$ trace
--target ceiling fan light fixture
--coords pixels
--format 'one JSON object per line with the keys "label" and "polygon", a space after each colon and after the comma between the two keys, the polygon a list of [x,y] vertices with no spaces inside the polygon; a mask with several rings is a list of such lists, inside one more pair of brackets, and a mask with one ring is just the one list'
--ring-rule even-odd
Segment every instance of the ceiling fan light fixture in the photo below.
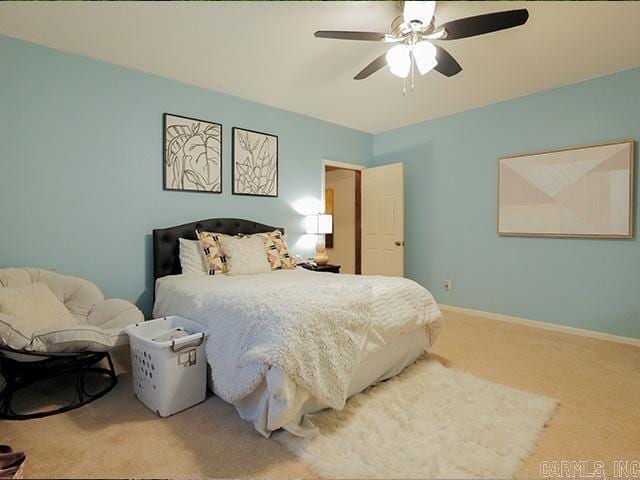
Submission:
{"label": "ceiling fan light fixture", "polygon": [[427,41],[421,41],[413,45],[412,53],[420,75],[424,75],[433,69],[438,64],[436,57],[437,52],[435,46],[431,43]]}
{"label": "ceiling fan light fixture", "polygon": [[424,26],[429,25],[433,17],[435,9],[436,1],[418,1],[406,0],[404,4],[403,16],[406,23],[409,23],[413,21],[418,21]]}
{"label": "ceiling fan light fixture", "polygon": [[415,69],[423,76],[433,69],[445,77],[452,77],[462,72],[462,67],[448,51],[439,45],[434,46],[430,41],[455,40],[478,36],[522,26],[530,19],[527,8],[499,11],[451,20],[443,24],[437,23],[434,14],[436,1],[405,0],[402,14],[395,17],[391,24],[391,33],[359,31],[316,31],[314,35],[319,38],[381,42],[386,44],[397,43],[391,50],[379,55],[354,76],[354,80],[362,80],[381,70],[387,64],[393,74],[405,80],[403,90],[406,94],[406,78],[411,74],[411,91],[414,87]]}
{"label": "ceiling fan light fixture", "polygon": [[435,59],[429,59],[425,61],[419,62],[416,58],[416,63],[418,67],[418,72],[419,70],[420,74],[424,76],[427,73],[434,69],[438,64],[437,60]]}
{"label": "ceiling fan light fixture", "polygon": [[400,44],[390,48],[386,55],[386,60],[391,72],[395,75],[401,78],[405,78],[409,75],[411,67],[411,56],[409,47],[404,44]]}

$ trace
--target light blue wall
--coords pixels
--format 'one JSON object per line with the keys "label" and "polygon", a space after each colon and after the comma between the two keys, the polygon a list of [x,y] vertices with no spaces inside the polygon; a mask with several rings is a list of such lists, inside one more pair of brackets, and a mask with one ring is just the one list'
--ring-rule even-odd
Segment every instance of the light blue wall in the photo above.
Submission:
{"label": "light blue wall", "polygon": [[[498,157],[569,146],[640,137],[640,68],[426,122],[374,136],[374,163],[378,165],[402,161],[405,167],[406,217],[406,273],[434,292],[438,302],[640,338],[640,243],[637,236],[631,240],[564,239],[540,238],[503,238],[496,235],[496,182]],[[454,291],[444,292],[444,279],[453,279]],[[636,208],[636,226],[640,210]]]}
{"label": "light blue wall", "polygon": [[[320,195],[322,158],[364,164],[373,156],[371,135],[233,97],[0,36],[0,266],[39,266],[92,279],[107,295],[135,300],[148,312],[151,304],[151,229],[212,217],[238,217],[286,227],[294,246],[303,230],[302,218],[291,206],[301,198]],[[165,111],[223,123],[223,195],[162,191],[162,115]],[[234,196],[230,193],[231,129],[235,125],[279,135],[279,199]]]}
{"label": "light blue wall", "polygon": [[[90,278],[108,295],[136,300],[148,313],[151,303],[151,229],[204,218],[228,215],[286,226],[294,246],[302,232],[302,218],[291,205],[301,198],[319,195],[322,157],[360,164],[405,162],[406,202],[406,274],[431,289],[439,302],[640,338],[640,247],[638,240],[499,238],[495,232],[496,160],[499,156],[626,138],[640,138],[640,70],[633,70],[407,127],[374,136],[236,98],[0,36],[0,266],[17,265],[39,266]],[[162,115],[165,111],[223,123],[223,195],[162,192]],[[230,195],[230,145],[232,125],[278,134],[280,142],[280,196],[275,200]],[[443,279],[454,279],[454,291],[443,292]]]}

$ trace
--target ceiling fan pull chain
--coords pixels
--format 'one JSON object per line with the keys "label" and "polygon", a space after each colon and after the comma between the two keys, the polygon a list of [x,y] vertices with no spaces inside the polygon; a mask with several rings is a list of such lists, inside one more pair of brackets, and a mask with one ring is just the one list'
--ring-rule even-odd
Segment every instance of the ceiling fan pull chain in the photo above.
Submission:
{"label": "ceiling fan pull chain", "polygon": [[403,94],[405,97],[407,93],[406,82],[406,78],[407,77],[403,78]]}

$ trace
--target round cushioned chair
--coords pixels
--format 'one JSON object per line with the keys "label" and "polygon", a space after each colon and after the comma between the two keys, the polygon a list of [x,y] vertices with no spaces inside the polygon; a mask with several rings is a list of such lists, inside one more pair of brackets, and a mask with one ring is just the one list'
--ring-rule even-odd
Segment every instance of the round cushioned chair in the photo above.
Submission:
{"label": "round cushioned chair", "polygon": [[[21,420],[51,415],[76,408],[103,396],[115,386],[117,379],[109,351],[112,347],[128,344],[128,337],[124,329],[129,325],[143,321],[144,317],[138,308],[130,302],[119,299],[106,299],[97,286],[87,280],[46,270],[30,268],[0,268],[0,292],[16,291],[43,283],[72,316],[65,315],[71,322],[62,327],[54,328],[42,328],[34,332],[29,332],[20,319],[0,312],[0,372],[5,384],[0,394],[0,418]],[[75,394],[75,399],[62,407],[29,413],[17,413],[12,401],[18,391],[42,381],[63,376],[71,377]],[[107,385],[96,391],[89,391],[84,381],[88,373],[103,376],[107,381]],[[109,368],[96,366],[104,360]]]}

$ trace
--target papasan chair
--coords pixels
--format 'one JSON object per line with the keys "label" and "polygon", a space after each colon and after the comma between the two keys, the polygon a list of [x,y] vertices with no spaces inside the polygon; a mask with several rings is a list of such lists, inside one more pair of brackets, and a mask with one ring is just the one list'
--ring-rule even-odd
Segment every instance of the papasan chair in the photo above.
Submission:
{"label": "papasan chair", "polygon": [[[127,326],[144,321],[141,311],[130,302],[119,299],[106,299],[96,285],[84,279],[35,268],[0,268],[0,376],[0,419],[23,420],[47,416],[74,409],[100,398],[111,390],[118,382],[110,352],[114,347],[128,344],[128,336],[124,330]],[[47,394],[74,389],[74,398],[63,405],[27,412],[19,412],[14,404],[17,392],[35,386]],[[106,368],[100,365],[106,362]],[[63,379],[69,380],[65,385]]]}

